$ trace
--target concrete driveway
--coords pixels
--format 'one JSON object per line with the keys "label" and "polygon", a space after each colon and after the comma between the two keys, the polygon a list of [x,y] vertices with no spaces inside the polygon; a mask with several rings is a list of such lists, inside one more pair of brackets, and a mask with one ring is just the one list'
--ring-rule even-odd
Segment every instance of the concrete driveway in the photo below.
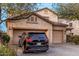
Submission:
{"label": "concrete driveway", "polygon": [[55,44],[57,45],[53,45],[52,48],[51,46],[47,52],[39,53],[29,53],[23,54],[18,52],[17,56],[18,55],[23,56],[79,56],[79,45],[75,45],[67,44]]}

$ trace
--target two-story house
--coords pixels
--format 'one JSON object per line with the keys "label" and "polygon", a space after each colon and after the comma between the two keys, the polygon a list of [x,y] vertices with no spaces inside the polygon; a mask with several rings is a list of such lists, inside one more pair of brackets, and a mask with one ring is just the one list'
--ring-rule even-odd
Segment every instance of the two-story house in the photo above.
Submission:
{"label": "two-story house", "polygon": [[10,44],[18,44],[19,39],[19,35],[20,35],[24,32],[28,32],[26,33],[31,32],[45,32],[49,40],[49,45],[52,45],[54,43],[65,43],[66,41],[66,29],[67,25],[62,23],[59,23],[58,21],[58,17],[57,13],[56,13],[53,11],[47,8],[42,8],[44,9],[41,9],[37,11],[29,13],[27,13],[15,16],[10,16],[12,17],[7,18],[7,32],[9,36],[10,34],[11,41],[10,39]]}

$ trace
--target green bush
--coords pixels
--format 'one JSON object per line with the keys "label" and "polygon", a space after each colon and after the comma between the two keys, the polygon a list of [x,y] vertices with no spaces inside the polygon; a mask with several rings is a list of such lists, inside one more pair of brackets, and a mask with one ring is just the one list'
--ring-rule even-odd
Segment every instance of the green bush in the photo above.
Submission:
{"label": "green bush", "polygon": [[67,36],[66,42],[72,42],[72,37],[74,36],[67,35],[66,38]]}
{"label": "green bush", "polygon": [[75,45],[79,45],[79,35],[75,35],[73,36],[67,35],[67,42],[71,42],[77,44]]}
{"label": "green bush", "polygon": [[71,38],[74,40],[72,40],[75,44],[79,45],[79,35],[75,35]]}
{"label": "green bush", "polygon": [[14,50],[4,45],[0,45],[0,56],[16,56],[16,54]]}
{"label": "green bush", "polygon": [[3,34],[2,39],[3,39],[3,43],[6,44],[10,41],[10,37],[6,34]]}

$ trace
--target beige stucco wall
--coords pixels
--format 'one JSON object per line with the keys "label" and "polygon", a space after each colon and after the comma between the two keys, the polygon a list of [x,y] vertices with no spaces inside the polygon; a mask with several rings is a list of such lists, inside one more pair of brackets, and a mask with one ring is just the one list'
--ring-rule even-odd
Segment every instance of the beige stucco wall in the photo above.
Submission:
{"label": "beige stucco wall", "polygon": [[[46,33],[49,40],[50,44],[52,43],[52,25],[49,23],[39,18],[37,18],[37,23],[36,24],[28,23],[27,24],[27,19],[16,20],[12,20],[12,27],[14,28],[16,28],[19,29],[17,28],[22,29],[47,29],[48,31]],[[8,30],[8,34],[11,36],[13,36],[13,34],[15,30],[11,29],[13,30]],[[13,40],[13,37],[10,39]],[[37,16],[32,15],[35,17]],[[18,31],[19,31],[19,30],[18,29]],[[13,33],[12,34],[12,32],[13,32]],[[11,33],[11,34],[10,35],[10,33]]]}
{"label": "beige stucco wall", "polygon": [[[49,21],[50,20],[54,22],[58,22],[58,16],[54,13],[48,10],[48,9],[44,9],[42,10],[35,13],[37,13],[41,15],[42,16],[49,17]],[[47,11],[47,12],[46,13],[46,11]]]}

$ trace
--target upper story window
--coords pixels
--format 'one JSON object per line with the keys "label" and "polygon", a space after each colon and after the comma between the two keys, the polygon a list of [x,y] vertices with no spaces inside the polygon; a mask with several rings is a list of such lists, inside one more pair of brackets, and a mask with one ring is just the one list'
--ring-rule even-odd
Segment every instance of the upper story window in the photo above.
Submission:
{"label": "upper story window", "polygon": [[27,20],[27,23],[37,23],[37,17],[31,16],[33,17],[29,17]]}
{"label": "upper story window", "polygon": [[37,17],[35,17],[35,22],[37,22]]}
{"label": "upper story window", "polygon": [[34,17],[30,17],[31,19],[29,20],[33,22],[34,21]]}
{"label": "upper story window", "polygon": [[72,27],[72,23],[69,23],[69,26]]}
{"label": "upper story window", "polygon": [[79,21],[78,19],[78,23],[79,25]]}

